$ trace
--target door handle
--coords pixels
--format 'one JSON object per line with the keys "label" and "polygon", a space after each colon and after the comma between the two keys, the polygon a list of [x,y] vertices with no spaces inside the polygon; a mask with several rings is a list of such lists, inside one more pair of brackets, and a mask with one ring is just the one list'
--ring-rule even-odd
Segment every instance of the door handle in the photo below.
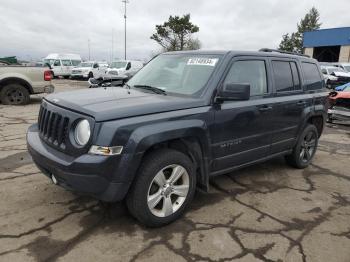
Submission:
{"label": "door handle", "polygon": [[298,101],[297,104],[298,106],[302,106],[306,105],[306,101]]}
{"label": "door handle", "polygon": [[264,112],[272,110],[272,106],[269,106],[265,105],[263,106],[258,109],[260,112]]}

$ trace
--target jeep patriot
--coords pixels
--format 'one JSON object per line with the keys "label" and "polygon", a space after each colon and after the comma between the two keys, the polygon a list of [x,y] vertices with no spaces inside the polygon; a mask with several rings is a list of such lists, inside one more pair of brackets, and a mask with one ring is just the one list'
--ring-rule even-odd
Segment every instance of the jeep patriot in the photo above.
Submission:
{"label": "jeep patriot", "polygon": [[195,189],[209,190],[209,178],[276,157],[284,156],[287,163],[297,168],[306,168],[312,160],[326,120],[327,94],[318,61],[302,55],[287,53],[269,49],[262,49],[256,52],[220,51],[192,51],[164,53],[153,59],[123,86],[81,90],[49,95],[42,102],[37,123],[29,127],[27,134],[27,145],[35,164],[56,184],[70,190],[90,195],[102,201],[115,202],[125,199],[130,213],[146,226],[156,227],[170,223],[182,215],[194,196]]}

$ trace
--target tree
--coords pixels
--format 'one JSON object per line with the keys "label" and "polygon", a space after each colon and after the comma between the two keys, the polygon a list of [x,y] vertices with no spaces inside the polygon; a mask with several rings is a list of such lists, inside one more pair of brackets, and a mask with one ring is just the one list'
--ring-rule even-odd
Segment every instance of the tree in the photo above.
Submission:
{"label": "tree", "polygon": [[279,46],[279,50],[301,53],[303,52],[303,36],[304,32],[316,30],[320,28],[321,24],[319,21],[320,17],[318,10],[314,7],[313,6],[300,22],[297,25],[297,32],[295,32],[291,34],[285,34],[282,36],[282,40]]}
{"label": "tree", "polygon": [[199,49],[200,43],[198,39],[193,39],[191,35],[199,31],[199,27],[195,25],[190,22],[190,13],[181,17],[177,16],[170,16],[168,20],[162,25],[156,25],[156,32],[150,38],[158,43],[166,51],[170,51]]}

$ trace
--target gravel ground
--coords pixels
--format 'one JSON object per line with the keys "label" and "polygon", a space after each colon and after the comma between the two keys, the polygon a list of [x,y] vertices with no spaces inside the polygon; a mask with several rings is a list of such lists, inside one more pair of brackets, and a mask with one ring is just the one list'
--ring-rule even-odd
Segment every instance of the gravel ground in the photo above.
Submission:
{"label": "gravel ground", "polygon": [[[193,204],[184,217],[169,226],[157,229],[150,229],[140,226],[128,213],[122,203],[111,205],[102,204],[90,198],[78,196],[52,184],[34,165],[26,149],[25,133],[29,125],[36,122],[41,96],[33,96],[31,105],[17,107],[0,105],[0,197],[1,201],[0,214],[0,261],[7,261],[143,261],[246,261],[250,262],[259,261],[350,261],[350,125],[328,124],[321,139],[318,151],[312,165],[303,171],[288,167],[281,158],[215,178],[211,182],[211,192],[207,194],[197,192]],[[86,88],[86,82],[80,81],[55,80],[56,92],[81,88]]]}

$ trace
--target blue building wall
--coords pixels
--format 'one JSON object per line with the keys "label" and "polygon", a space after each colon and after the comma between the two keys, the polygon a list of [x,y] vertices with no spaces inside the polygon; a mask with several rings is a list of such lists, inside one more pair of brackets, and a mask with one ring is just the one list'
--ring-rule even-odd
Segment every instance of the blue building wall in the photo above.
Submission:
{"label": "blue building wall", "polygon": [[314,31],[306,32],[304,34],[303,46],[307,48],[308,47],[332,46],[340,45],[341,46],[346,45],[350,45],[350,27],[341,27],[343,28],[322,29]]}

